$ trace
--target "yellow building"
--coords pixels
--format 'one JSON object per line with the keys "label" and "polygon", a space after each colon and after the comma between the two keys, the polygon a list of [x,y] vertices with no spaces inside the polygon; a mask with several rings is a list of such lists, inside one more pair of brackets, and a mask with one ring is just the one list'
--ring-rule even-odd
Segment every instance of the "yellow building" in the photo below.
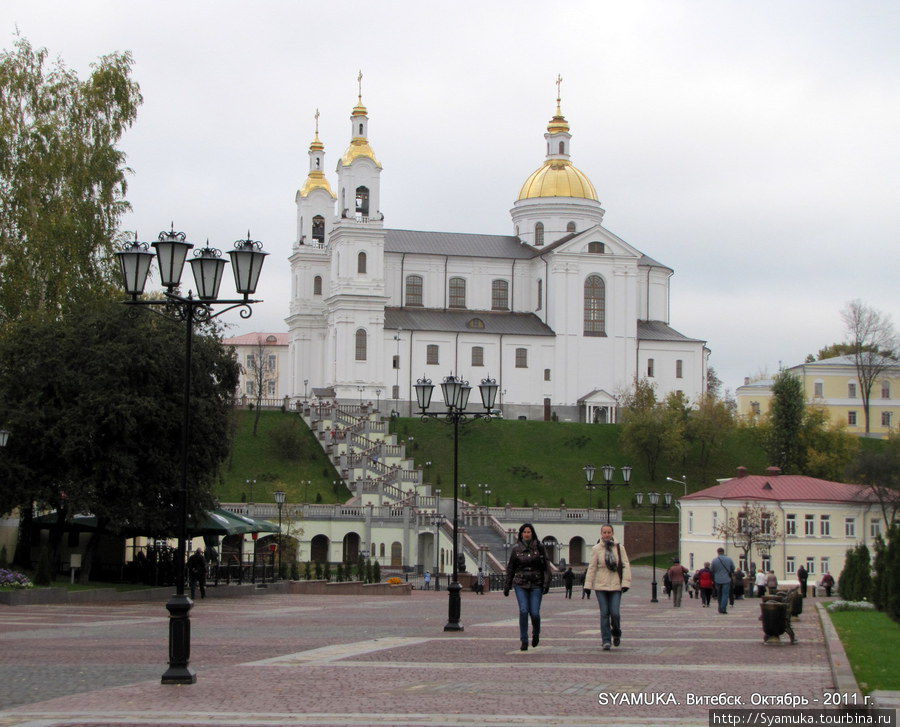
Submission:
{"label": "yellow building", "polygon": [[[852,356],[845,355],[795,366],[788,369],[802,381],[808,404],[823,406],[832,421],[845,426],[849,433],[864,435],[866,430],[865,415],[858,377]],[[870,394],[870,436],[884,438],[895,432],[900,424],[900,365],[894,365],[885,370],[884,374],[875,381]],[[766,379],[753,382],[747,381],[735,391],[739,415],[750,418],[767,413],[771,404],[773,379]]]}
{"label": "yellow building", "polygon": [[[802,565],[808,570],[810,583],[818,583],[824,573],[829,572],[836,580],[843,569],[846,551],[864,543],[872,551],[875,540],[886,531],[882,510],[867,488],[858,485],[828,481],[800,475],[782,475],[777,467],[770,467],[764,475],[751,475],[743,468],[738,468],[738,476],[680,499],[681,562],[693,572],[715,558],[717,548],[721,546],[746,573],[752,563],[764,570],[773,570],[780,584],[797,584],[797,570]],[[719,528],[731,519],[737,521],[748,507],[754,503],[762,506],[771,514],[773,541],[767,548],[754,547],[749,554],[749,562],[730,538],[724,537]]]}

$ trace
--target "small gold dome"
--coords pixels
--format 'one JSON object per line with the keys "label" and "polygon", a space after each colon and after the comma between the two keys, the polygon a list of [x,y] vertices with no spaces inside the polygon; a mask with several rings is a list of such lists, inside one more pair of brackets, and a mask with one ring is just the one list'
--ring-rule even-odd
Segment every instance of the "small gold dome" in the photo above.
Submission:
{"label": "small gold dome", "polygon": [[324,145],[319,139],[317,135],[316,137],[311,143],[309,149],[311,151],[324,151]]}
{"label": "small gold dome", "polygon": [[314,170],[309,172],[306,180],[300,191],[300,196],[305,199],[310,193],[316,189],[323,189],[333,198],[337,198],[332,190],[328,181],[324,174],[321,170]]}
{"label": "small gold dome", "polygon": [[551,134],[563,132],[569,132],[570,128],[568,122],[562,114],[558,104],[557,108],[557,112],[548,124],[547,131]]}
{"label": "small gold dome", "polygon": [[352,117],[367,116],[367,111],[366,106],[362,105],[361,98],[357,105],[353,108],[352,113]]}
{"label": "small gold dome", "polygon": [[549,159],[529,177],[523,185],[518,196],[518,200],[548,197],[568,197],[590,199],[599,201],[594,186],[585,174],[567,160],[563,159]]}
{"label": "small gold dome", "polygon": [[374,152],[365,137],[354,137],[341,159],[341,164],[346,166],[352,163],[356,158],[363,157],[371,159],[380,170],[382,166],[375,157]]}

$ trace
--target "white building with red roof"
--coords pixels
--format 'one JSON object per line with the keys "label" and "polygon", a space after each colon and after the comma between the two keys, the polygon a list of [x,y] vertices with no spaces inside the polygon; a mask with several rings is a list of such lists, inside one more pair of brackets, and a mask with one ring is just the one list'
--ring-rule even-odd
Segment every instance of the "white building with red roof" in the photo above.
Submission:
{"label": "white building with red roof", "polygon": [[279,403],[289,394],[289,334],[285,332],[279,333],[254,332],[238,336],[224,339],[223,344],[232,347],[235,351],[241,367],[240,382],[235,396],[239,399],[246,397],[248,401],[256,401],[259,384],[262,384],[262,398],[270,404]]}
{"label": "white building with red roof", "polygon": [[864,543],[871,549],[876,538],[885,531],[882,511],[870,491],[864,486],[799,475],[783,475],[777,467],[770,467],[763,475],[751,475],[741,466],[736,477],[722,481],[714,486],[688,495],[680,499],[680,561],[693,571],[714,558],[719,547],[747,572],[750,564],[743,559],[743,551],[721,533],[718,528],[733,518],[736,523],[750,504],[762,506],[772,513],[772,531],[776,536],[769,550],[754,548],[749,556],[759,569],[773,570],[780,582],[797,583],[797,571],[802,564],[808,572],[810,584],[819,582],[826,571],[836,578],[843,568],[846,551]]}

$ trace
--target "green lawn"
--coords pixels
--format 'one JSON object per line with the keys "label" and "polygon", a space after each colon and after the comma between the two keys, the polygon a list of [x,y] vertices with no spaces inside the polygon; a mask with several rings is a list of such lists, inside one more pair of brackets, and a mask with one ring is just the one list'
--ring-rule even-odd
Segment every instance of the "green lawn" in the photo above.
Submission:
{"label": "green lawn", "polygon": [[[674,557],[678,557],[678,553],[674,552],[668,553],[656,553],[656,566],[659,571],[661,569],[666,570],[672,565]],[[643,556],[631,560],[630,564],[640,566],[653,566],[653,556],[652,555]]]}
{"label": "green lawn", "polygon": [[868,693],[874,690],[900,690],[900,624],[893,621],[884,613],[872,611],[842,611],[829,614],[840,636],[860,688],[863,693]]}

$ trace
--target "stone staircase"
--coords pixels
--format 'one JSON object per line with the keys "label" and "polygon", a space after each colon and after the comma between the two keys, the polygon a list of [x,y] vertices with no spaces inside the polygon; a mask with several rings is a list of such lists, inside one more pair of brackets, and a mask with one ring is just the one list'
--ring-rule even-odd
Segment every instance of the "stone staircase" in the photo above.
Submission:
{"label": "stone staircase", "polygon": [[507,551],[504,547],[506,539],[498,533],[492,527],[485,525],[474,526],[470,525],[466,527],[466,531],[473,541],[486,548],[497,560],[497,561],[505,566],[508,557]]}

